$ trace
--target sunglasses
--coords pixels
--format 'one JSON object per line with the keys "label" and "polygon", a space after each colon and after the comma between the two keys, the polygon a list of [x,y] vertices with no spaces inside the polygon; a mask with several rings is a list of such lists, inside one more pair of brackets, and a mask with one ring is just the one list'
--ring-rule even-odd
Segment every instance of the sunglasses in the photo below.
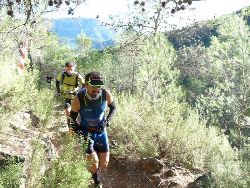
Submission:
{"label": "sunglasses", "polygon": [[102,85],[94,85],[90,84],[89,80],[87,83],[92,87],[98,88],[102,88],[104,86]]}

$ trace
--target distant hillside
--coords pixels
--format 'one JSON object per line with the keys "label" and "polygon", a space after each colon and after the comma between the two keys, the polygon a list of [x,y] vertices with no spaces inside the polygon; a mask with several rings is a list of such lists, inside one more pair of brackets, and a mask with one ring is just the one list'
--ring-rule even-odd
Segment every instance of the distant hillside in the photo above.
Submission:
{"label": "distant hillside", "polygon": [[186,47],[195,46],[199,44],[201,44],[205,46],[205,47],[209,47],[211,42],[211,37],[214,36],[218,36],[217,27],[217,25],[203,24],[197,24],[192,26],[177,30],[167,33],[167,37],[170,42],[174,47],[177,50],[181,49],[180,48],[185,46]]}
{"label": "distant hillside", "polygon": [[[176,50],[178,50],[182,47],[186,47],[195,46],[199,44],[206,46],[204,47],[209,47],[211,43],[211,39],[213,36],[217,36],[219,35],[218,30],[219,23],[214,22],[212,25],[210,20],[206,22],[202,22],[180,29],[176,30],[166,33],[166,35],[171,44],[173,45]],[[250,15],[244,15],[243,17],[246,22],[249,27],[250,25]],[[242,10],[237,11],[236,14],[241,15],[243,14]]]}
{"label": "distant hillside", "polygon": [[114,40],[113,40],[115,33],[110,30],[109,28],[102,26],[100,22],[97,21],[99,20],[88,18],[64,18],[60,19],[54,19],[53,22],[53,31],[58,34],[59,38],[66,40],[72,47],[76,46],[76,41],[77,35],[81,33],[81,32],[85,33],[88,37],[92,39],[93,43],[93,47],[97,49],[102,49],[106,47],[114,45]]}
{"label": "distant hillside", "polygon": [[[77,35],[81,33],[81,32],[85,33],[88,37],[92,39],[93,43],[93,48],[100,49],[106,48],[106,47],[114,45],[114,39],[115,33],[108,28],[102,25],[98,20],[91,18],[65,18],[61,19],[53,19],[53,31],[56,32],[61,39],[65,39],[72,47],[76,46],[76,42],[75,42]],[[213,36],[218,36],[217,27],[219,26],[215,24],[213,25],[209,24],[209,20],[207,23],[205,21],[202,25],[201,23],[185,27],[186,28],[176,30],[166,33],[168,39],[173,46],[177,50],[184,46],[188,47],[198,45],[196,44],[201,44],[207,47],[210,45],[212,35]],[[250,16],[244,16],[244,18],[250,26]],[[238,11],[237,14],[241,14],[241,11]]]}

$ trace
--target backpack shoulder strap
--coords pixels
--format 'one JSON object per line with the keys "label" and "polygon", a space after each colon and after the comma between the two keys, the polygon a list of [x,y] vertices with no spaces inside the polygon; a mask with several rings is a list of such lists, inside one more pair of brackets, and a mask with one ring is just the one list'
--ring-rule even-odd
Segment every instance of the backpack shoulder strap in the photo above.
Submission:
{"label": "backpack shoulder strap", "polygon": [[63,83],[65,76],[65,72],[62,72],[62,77],[61,82],[63,85]]}
{"label": "backpack shoulder strap", "polygon": [[81,105],[82,104],[84,103],[84,98],[86,93],[86,89],[84,88],[80,90],[77,94],[77,96]]}
{"label": "backpack shoulder strap", "polygon": [[76,77],[75,86],[76,88],[79,84],[79,74],[80,73],[76,72]]}
{"label": "backpack shoulder strap", "polygon": [[106,92],[107,94],[106,90],[107,89],[102,89],[102,97],[106,102]]}

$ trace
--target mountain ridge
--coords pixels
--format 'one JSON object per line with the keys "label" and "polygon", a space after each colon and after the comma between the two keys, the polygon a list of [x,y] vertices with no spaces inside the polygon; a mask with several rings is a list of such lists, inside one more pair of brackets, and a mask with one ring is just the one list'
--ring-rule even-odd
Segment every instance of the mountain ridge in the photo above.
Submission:
{"label": "mountain ridge", "polygon": [[53,24],[52,31],[56,33],[59,37],[60,38],[66,40],[66,41],[70,46],[75,47],[76,47],[76,41],[77,37],[80,33],[84,33],[92,40],[93,44],[92,48],[101,49],[106,48],[106,47],[114,45],[114,40],[115,32],[110,29],[109,28],[102,25],[97,19],[91,18],[59,18],[57,19],[53,19],[52,22]]}

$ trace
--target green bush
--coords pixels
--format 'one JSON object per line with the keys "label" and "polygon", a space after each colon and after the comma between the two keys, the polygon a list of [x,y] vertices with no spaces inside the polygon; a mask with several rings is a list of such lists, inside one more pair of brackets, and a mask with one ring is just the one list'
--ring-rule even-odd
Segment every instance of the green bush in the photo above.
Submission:
{"label": "green bush", "polygon": [[35,113],[35,114],[39,114],[39,117],[42,123],[43,124],[47,124],[47,122],[51,120],[53,113],[53,107],[55,103],[54,96],[54,94],[51,89],[45,88],[41,89],[40,88],[39,92],[36,97],[38,97],[37,98],[33,105],[33,109]]}
{"label": "green bush", "polygon": [[73,188],[87,187],[90,183],[90,174],[87,169],[87,165],[85,160],[84,162],[85,152],[84,154],[83,149],[77,140],[72,140],[72,138],[66,137],[62,144],[64,145],[60,155],[60,158],[54,161],[53,162],[51,166],[46,172],[45,176],[42,183],[44,187],[56,188],[60,187],[61,188],[70,188],[75,187]]}
{"label": "green bush", "polygon": [[53,99],[53,92],[47,88],[39,88],[38,85],[40,79],[38,71],[28,72],[25,71],[23,75],[18,75],[15,71],[15,58],[9,61],[5,62],[0,62],[0,68],[1,72],[0,77],[1,81],[0,86],[0,101],[2,104],[0,109],[3,113],[2,122],[7,122],[3,118],[5,113],[6,114],[12,113],[20,111],[31,111],[35,114],[39,116],[40,119],[43,124],[50,118],[53,107],[54,100]]}
{"label": "green bush", "polygon": [[18,188],[21,182],[20,183],[22,171],[22,163],[18,163],[14,158],[10,158],[6,163],[4,166],[1,166],[0,171],[0,188]]}
{"label": "green bush", "polygon": [[241,168],[241,161],[238,155],[238,151],[232,148],[226,136],[215,127],[207,128],[205,121],[201,121],[199,115],[190,109],[185,105],[180,103],[172,98],[165,97],[154,104],[148,99],[144,98],[128,96],[117,97],[118,103],[118,111],[112,127],[111,134],[119,143],[119,147],[116,151],[118,155],[131,156],[140,158],[143,157],[154,157],[164,159],[165,162],[169,164],[181,163],[188,168],[197,168],[211,171],[216,178],[217,184],[223,187],[233,186],[234,187],[245,187],[247,182],[246,169]]}

